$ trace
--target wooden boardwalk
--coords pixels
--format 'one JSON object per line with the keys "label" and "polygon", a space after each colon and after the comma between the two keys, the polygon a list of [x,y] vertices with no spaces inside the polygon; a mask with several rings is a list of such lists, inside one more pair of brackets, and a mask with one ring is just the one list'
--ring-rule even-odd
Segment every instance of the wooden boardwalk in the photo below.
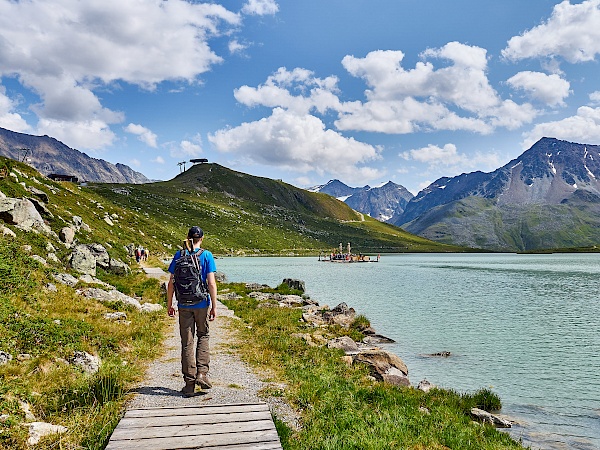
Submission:
{"label": "wooden boardwalk", "polygon": [[242,450],[263,450],[282,449],[268,406],[262,402],[253,404],[229,404],[206,406],[189,406],[146,408],[128,410],[113,433],[105,450],[136,449],[152,450],[181,449]]}

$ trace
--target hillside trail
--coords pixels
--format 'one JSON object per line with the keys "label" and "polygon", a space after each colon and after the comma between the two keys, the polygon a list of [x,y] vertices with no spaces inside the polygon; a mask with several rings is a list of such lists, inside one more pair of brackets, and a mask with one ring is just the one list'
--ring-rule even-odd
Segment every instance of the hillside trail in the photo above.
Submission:
{"label": "hillside trail", "polygon": [[[210,323],[210,369],[208,374],[213,388],[201,391],[197,388],[196,396],[185,398],[180,391],[184,384],[181,369],[181,346],[177,316],[173,320],[162,342],[163,352],[148,366],[144,379],[134,391],[135,395],[127,404],[128,409],[151,407],[197,406],[225,404],[266,402],[278,417],[293,427],[298,426],[296,415],[290,407],[282,402],[280,398],[268,398],[259,395],[259,391],[269,385],[261,380],[261,376],[244,363],[234,351],[235,337],[232,322],[239,319],[235,317],[233,312],[217,300],[217,315],[215,320]],[[168,282],[169,274],[161,269],[147,266],[146,262],[141,262],[141,266],[149,277],[156,278],[162,282]]]}

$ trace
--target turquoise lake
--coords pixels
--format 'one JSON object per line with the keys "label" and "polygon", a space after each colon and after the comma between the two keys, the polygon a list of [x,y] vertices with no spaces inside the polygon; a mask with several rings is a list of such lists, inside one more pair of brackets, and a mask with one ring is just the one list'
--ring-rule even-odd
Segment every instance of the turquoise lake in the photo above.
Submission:
{"label": "turquoise lake", "polygon": [[[600,254],[515,255],[510,254],[399,254],[382,256],[379,263],[343,264],[319,262],[316,257],[226,258],[217,260],[218,270],[225,273],[230,281],[256,282],[276,286],[286,277],[305,280],[307,293],[314,299],[333,308],[342,301],[369,318],[376,331],[397,341],[384,347],[398,355],[408,364],[410,380],[415,387],[424,378],[439,386],[463,392],[489,387],[501,397],[503,405],[502,413],[519,423],[508,432],[532,449],[600,449]],[[452,356],[445,358],[423,356],[448,350]]]}

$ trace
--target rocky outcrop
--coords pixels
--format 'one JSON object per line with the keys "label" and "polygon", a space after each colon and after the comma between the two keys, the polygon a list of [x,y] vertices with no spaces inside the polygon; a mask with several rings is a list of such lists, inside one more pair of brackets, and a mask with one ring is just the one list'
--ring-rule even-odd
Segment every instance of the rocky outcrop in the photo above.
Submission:
{"label": "rocky outcrop", "polygon": [[27,443],[30,446],[34,446],[38,444],[43,437],[53,434],[60,434],[65,433],[69,430],[65,427],[44,422],[32,422],[26,424],[29,429],[29,433]]}
{"label": "rocky outcrop", "polygon": [[68,248],[74,242],[76,229],[70,226],[67,226],[62,228],[59,233],[59,238]]}
{"label": "rocky outcrop", "polygon": [[101,362],[99,357],[95,356],[83,351],[75,351],[71,358],[70,357],[69,362],[77,367],[81,368],[85,373],[89,374],[93,374],[99,371]]}
{"label": "rocky outcrop", "polygon": [[295,279],[289,278],[287,278],[283,280],[283,284],[285,284],[292,289],[300,291],[303,293],[305,292],[305,282],[302,280]]}
{"label": "rocky outcrop", "polygon": [[162,310],[162,304],[147,303],[141,304],[138,300],[120,292],[116,289],[104,290],[104,289],[89,287],[91,288],[86,288],[77,290],[77,293],[87,298],[92,298],[101,302],[122,302],[123,304],[131,306],[143,312],[152,312]]}
{"label": "rocky outcrop", "polygon": [[87,245],[83,244],[76,246],[71,254],[69,261],[70,267],[74,270],[83,274],[86,274],[94,276],[96,275],[96,259],[91,251]]}

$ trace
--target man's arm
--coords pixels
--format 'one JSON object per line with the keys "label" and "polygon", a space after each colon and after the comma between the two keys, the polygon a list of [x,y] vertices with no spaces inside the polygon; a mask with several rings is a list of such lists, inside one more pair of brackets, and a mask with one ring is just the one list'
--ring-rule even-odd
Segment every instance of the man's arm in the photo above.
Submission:
{"label": "man's arm", "polygon": [[174,317],[176,312],[175,308],[173,306],[174,284],[174,276],[175,275],[171,274],[167,286],[167,308],[168,314],[170,317]]}
{"label": "man's arm", "polygon": [[207,279],[206,279],[211,300],[211,308],[209,312],[209,320],[211,321],[215,319],[216,315],[217,288],[217,286],[214,272],[207,273]]}

